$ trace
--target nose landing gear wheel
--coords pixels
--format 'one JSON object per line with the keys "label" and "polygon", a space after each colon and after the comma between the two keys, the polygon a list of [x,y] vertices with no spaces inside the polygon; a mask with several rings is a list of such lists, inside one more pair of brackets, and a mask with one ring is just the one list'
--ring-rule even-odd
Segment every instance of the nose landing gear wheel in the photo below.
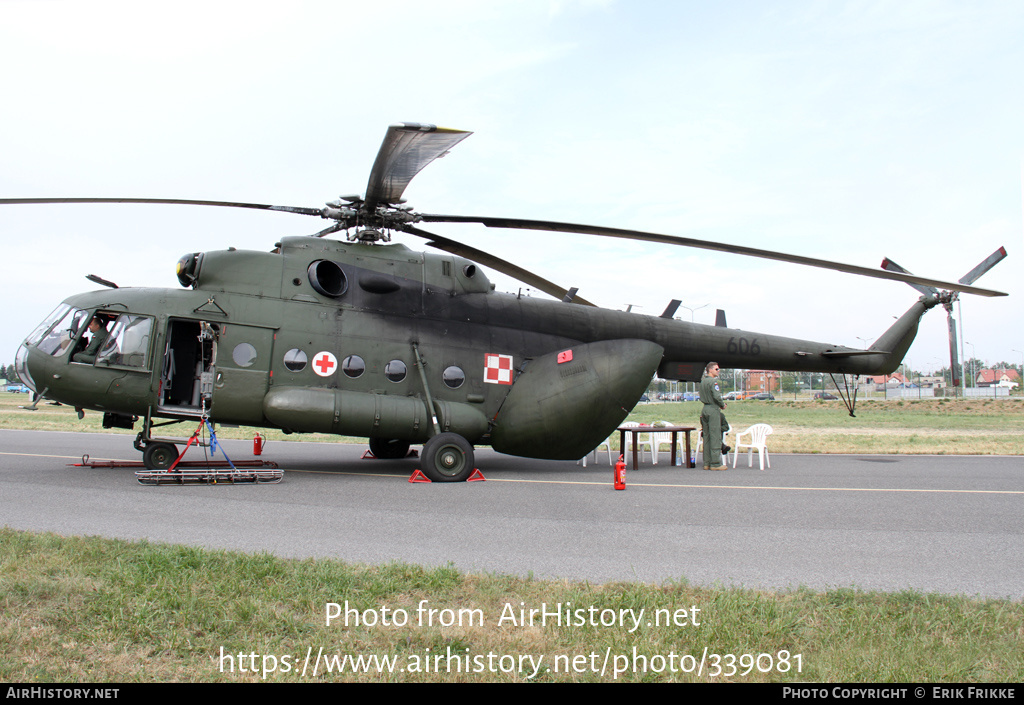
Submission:
{"label": "nose landing gear wheel", "polygon": [[448,432],[436,435],[427,441],[423,447],[423,472],[432,482],[462,482],[467,480],[474,468],[474,455],[472,445],[458,434]]}
{"label": "nose landing gear wheel", "polygon": [[148,443],[143,452],[143,462],[147,469],[154,470],[165,470],[169,468],[179,456],[176,446],[168,443]]}

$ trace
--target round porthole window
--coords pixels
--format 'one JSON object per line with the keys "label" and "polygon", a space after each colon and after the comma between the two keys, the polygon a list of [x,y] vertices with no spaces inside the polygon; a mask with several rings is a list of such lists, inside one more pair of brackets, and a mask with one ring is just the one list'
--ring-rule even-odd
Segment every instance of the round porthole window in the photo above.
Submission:
{"label": "round porthole window", "polygon": [[385,375],[388,380],[395,383],[400,382],[405,379],[407,372],[407,368],[404,362],[397,360],[392,360],[385,366]]}
{"label": "round porthole window", "polygon": [[256,350],[254,346],[248,343],[240,343],[233,348],[232,357],[235,364],[240,367],[249,367],[254,364],[257,356]]}
{"label": "round porthole window", "polygon": [[365,370],[365,363],[362,358],[356,355],[350,355],[343,360],[342,364],[342,368],[345,375],[351,378],[357,378],[362,375]]}
{"label": "round porthole window", "polygon": [[456,366],[451,366],[443,371],[443,380],[445,385],[452,389],[456,389],[462,386],[465,380],[465,375],[462,369]]}
{"label": "round porthole window", "polygon": [[284,364],[289,371],[296,372],[303,370],[307,363],[307,356],[305,352],[296,348],[286,352],[284,356]]}

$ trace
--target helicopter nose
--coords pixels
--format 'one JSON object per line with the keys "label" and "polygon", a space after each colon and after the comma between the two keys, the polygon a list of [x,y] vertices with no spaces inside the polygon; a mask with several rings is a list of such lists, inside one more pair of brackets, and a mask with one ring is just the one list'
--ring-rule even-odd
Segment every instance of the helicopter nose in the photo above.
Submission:
{"label": "helicopter nose", "polygon": [[29,348],[27,344],[23,343],[19,348],[16,354],[15,363],[15,369],[21,381],[35,393],[38,393],[38,388],[29,371],[27,361],[29,352]]}

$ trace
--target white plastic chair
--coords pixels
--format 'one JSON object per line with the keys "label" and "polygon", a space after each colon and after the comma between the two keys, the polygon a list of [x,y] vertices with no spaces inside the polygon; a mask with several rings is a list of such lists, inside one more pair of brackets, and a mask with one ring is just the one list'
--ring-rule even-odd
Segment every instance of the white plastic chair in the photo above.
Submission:
{"label": "white plastic chair", "polygon": [[[631,445],[633,437],[632,433],[625,433],[624,438],[623,447],[620,449],[622,454],[626,455]],[[619,427],[626,428],[631,428],[638,427],[642,424],[638,422],[622,422]],[[637,436],[638,440],[639,436]]]}
{"label": "white plastic chair", "polygon": [[[612,460],[611,443],[612,437],[609,437],[590,452],[594,454],[594,461],[596,464],[597,453],[602,447],[606,448],[609,465],[612,465]],[[587,466],[587,458],[590,454],[589,453],[576,462],[579,466],[581,463],[584,468]]]}
{"label": "white plastic chair", "polygon": [[[645,449],[651,450],[653,458],[653,463],[657,465],[657,457],[651,438],[654,434],[648,433],[646,438],[641,434],[637,434],[636,439],[637,446],[640,452],[639,462],[643,462],[644,458]],[[621,452],[627,458],[633,439],[633,433],[627,433],[624,437],[624,446]],[[645,425],[638,422],[623,422],[619,427],[632,428],[640,427]]]}
{"label": "white plastic chair", "polygon": [[[702,455],[703,437],[703,428],[697,428],[698,432],[696,446],[694,451],[694,457],[699,461]],[[723,445],[729,445],[727,442],[728,434],[733,430],[730,426],[730,429],[723,433]],[[723,460],[723,464],[728,465],[726,457],[730,453],[722,452]],[[732,451],[734,454],[735,448],[734,446]]]}
{"label": "white plastic chair", "polygon": [[[645,452],[650,452],[652,457],[652,464],[657,466],[658,458],[658,440],[663,436],[669,436],[669,434],[658,434],[652,425],[652,429],[645,437],[639,433],[637,437],[637,442],[640,453],[640,462],[643,462]],[[663,442],[670,443],[670,437]],[[637,424],[642,426],[644,424]]]}
{"label": "white plastic chair", "polygon": [[[770,470],[770,460],[766,445],[767,436],[773,433],[772,427],[767,424],[756,424],[737,434],[734,449],[733,468],[736,467],[740,448],[747,448],[748,462],[748,467],[752,467],[752,457],[754,449],[758,451],[760,466],[760,470],[764,471],[766,462]],[[750,442],[743,442],[744,436],[749,436]]]}
{"label": "white plastic chair", "polygon": [[[666,421],[657,421],[652,426],[652,431],[649,435],[648,440],[640,444],[650,448],[652,455],[652,464],[657,466],[660,449],[664,445],[668,445],[671,449],[671,444],[672,436],[671,432],[661,432],[657,431],[657,427],[663,427],[673,425]],[[670,465],[675,461],[670,457]]]}

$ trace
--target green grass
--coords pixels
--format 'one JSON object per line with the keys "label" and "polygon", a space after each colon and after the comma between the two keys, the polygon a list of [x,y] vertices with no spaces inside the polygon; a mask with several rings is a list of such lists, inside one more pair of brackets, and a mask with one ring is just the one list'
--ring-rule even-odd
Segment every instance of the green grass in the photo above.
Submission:
{"label": "green grass", "polygon": [[[622,681],[1020,682],[1024,677],[1024,607],[1021,603],[908,592],[881,594],[848,589],[819,593],[803,589],[776,595],[743,589],[703,589],[679,581],[658,586],[549,582],[496,575],[465,575],[451,568],[426,569],[402,564],[369,567],[324,560],[292,560],[176,546],[25,533],[0,529],[0,680],[9,682],[302,681],[529,681],[528,669],[487,670],[489,653],[496,667],[512,664],[508,658],[527,654],[544,659],[537,681],[611,681],[616,664]],[[570,602],[578,608],[664,610],[687,615],[675,625],[642,626],[633,633],[621,627],[496,624],[506,606],[531,608]],[[344,673],[299,674],[306,653],[395,657],[397,668],[414,668],[423,658],[451,651],[485,672],[460,673],[442,666],[440,672]],[[325,605],[347,601],[359,611],[404,610],[411,616],[407,626],[325,625]],[[415,613],[422,600],[437,609],[478,610],[486,624],[419,625]],[[670,671],[670,664],[690,666],[681,656],[701,657],[707,654],[736,654],[736,663],[707,656],[701,674]],[[773,663],[786,651],[789,670],[763,672],[740,654],[771,654]],[[234,672],[220,655],[234,655]],[[291,657],[289,672],[284,672],[284,655]],[[599,673],[607,654],[609,671]],[[544,670],[558,663],[561,673]]]}
{"label": "green grass", "polygon": [[[742,430],[755,423],[769,423],[775,430],[768,443],[773,452],[821,453],[982,454],[1024,455],[1024,398],[1002,399],[865,400],[857,402],[856,417],[851,417],[841,401],[744,401],[728,403],[725,414],[733,429]],[[700,402],[639,404],[630,416],[630,420],[651,423],[663,420],[672,423],[699,426]]]}

